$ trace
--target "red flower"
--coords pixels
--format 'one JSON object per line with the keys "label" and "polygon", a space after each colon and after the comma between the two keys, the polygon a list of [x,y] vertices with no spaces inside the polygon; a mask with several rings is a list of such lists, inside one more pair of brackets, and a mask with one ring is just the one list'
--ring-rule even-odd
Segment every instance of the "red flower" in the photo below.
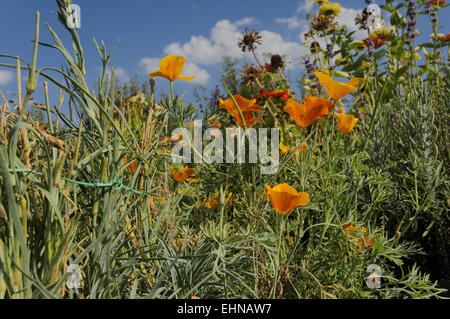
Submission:
{"label": "red flower", "polygon": [[450,40],[450,33],[447,33],[449,34],[439,37],[439,41],[444,42],[449,42]]}
{"label": "red flower", "polygon": [[267,93],[267,96],[270,97],[275,98],[280,97],[284,100],[287,100],[289,97],[289,92],[287,91],[275,91]]}
{"label": "red flower", "polygon": [[445,3],[445,0],[431,0],[427,2],[429,3],[427,4],[437,5],[441,6],[445,5],[446,1]]}

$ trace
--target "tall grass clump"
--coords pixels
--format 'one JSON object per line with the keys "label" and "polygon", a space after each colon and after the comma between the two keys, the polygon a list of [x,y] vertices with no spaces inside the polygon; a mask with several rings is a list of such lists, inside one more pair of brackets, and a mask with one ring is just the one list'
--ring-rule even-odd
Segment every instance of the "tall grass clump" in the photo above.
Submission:
{"label": "tall grass clump", "polygon": [[[178,81],[193,79],[181,73],[185,59],[170,55],[161,61],[160,67],[138,91],[138,83],[121,86],[108,66],[115,46],[108,50],[103,42],[93,41],[103,70],[94,88],[86,82],[85,54],[77,29],[66,26],[71,0],[57,0],[58,17],[70,37],[67,43],[47,24],[54,43],[39,42],[41,27],[37,13],[32,63],[13,55],[0,55],[0,66],[17,70],[18,101],[8,100],[1,91],[0,146],[0,298],[403,298],[441,298],[446,291],[439,282],[448,278],[449,260],[449,97],[448,38],[438,33],[438,12],[445,5],[422,1],[385,1],[382,9],[391,14],[390,27],[372,27],[368,13],[363,11],[354,22],[367,33],[367,39],[354,41],[352,33],[335,21],[340,12],[340,4],[317,0],[307,16],[309,25],[304,44],[308,53],[300,59],[306,71],[299,81],[302,94],[295,94],[286,76],[286,58],[272,52],[268,61],[260,61],[256,50],[264,40],[256,30],[245,30],[237,45],[254,58],[254,63],[240,66],[231,57],[224,57],[222,83],[208,96],[199,92],[200,106],[185,102],[175,92]],[[274,174],[263,174],[259,163],[224,163],[204,160],[185,165],[173,162],[171,155],[174,145],[186,145],[195,153],[195,129],[200,121],[205,134],[210,128],[222,133],[227,129],[279,128],[280,142],[269,157],[280,151],[280,163]],[[39,48],[43,46],[59,51],[66,62],[62,67],[38,67]],[[429,43],[415,43],[417,11],[431,22],[433,32]],[[167,96],[156,96],[155,86],[168,79],[172,88]],[[69,286],[74,274],[69,268],[75,264],[80,268],[79,287]],[[32,97],[36,90],[44,91],[44,102],[32,104]],[[61,90],[58,97],[49,96],[49,85]],[[176,128],[184,128],[185,135],[171,134]],[[21,76],[28,76],[26,87],[22,87]],[[60,111],[64,104],[69,112]]]}

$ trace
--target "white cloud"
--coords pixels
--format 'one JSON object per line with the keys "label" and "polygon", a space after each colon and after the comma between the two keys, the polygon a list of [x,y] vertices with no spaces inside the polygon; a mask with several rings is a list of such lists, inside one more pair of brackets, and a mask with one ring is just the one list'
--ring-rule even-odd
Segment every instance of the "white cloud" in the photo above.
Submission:
{"label": "white cloud", "polygon": [[299,3],[296,10],[298,12],[306,12],[310,11],[310,10],[314,4],[313,0],[304,0],[300,2]]}
{"label": "white cloud", "polygon": [[278,23],[288,25],[286,26],[290,29],[296,29],[301,27],[301,22],[297,16],[292,16],[294,17],[286,18],[277,18],[274,20]]}
{"label": "white cloud", "polygon": [[14,77],[14,73],[11,71],[4,70],[0,70],[0,85],[4,85],[8,84],[12,81]]}
{"label": "white cloud", "polygon": [[[193,76],[197,77],[192,82],[204,85],[210,80],[210,76],[208,72],[192,62],[189,61],[185,63],[183,68],[182,75]],[[144,68],[147,73],[155,71],[159,69],[159,63],[162,58],[155,58],[145,57],[140,60],[140,66]]]}
{"label": "white cloud", "polygon": [[186,63],[183,69],[184,73],[188,76],[195,76],[195,78],[193,81],[203,85],[207,84],[210,79],[211,78],[209,74],[206,70],[201,68],[197,65],[191,62],[186,62]]}
{"label": "white cloud", "polygon": [[[198,65],[211,65],[219,63],[224,55],[240,59],[246,56],[238,46],[238,40],[242,34],[239,28],[244,23],[254,22],[254,18],[245,18],[233,23],[226,19],[218,21],[214,27],[210,30],[210,37],[206,37],[201,35],[196,36],[192,36],[188,42],[182,44],[178,42],[171,43],[164,49],[164,53],[184,56],[189,61]],[[267,30],[263,30],[258,33],[262,36],[262,45],[257,48],[258,58],[262,61],[263,53],[287,55],[289,60],[293,61],[303,54],[304,49],[299,43],[286,41],[281,35]],[[298,64],[292,63],[287,66],[291,68]]]}
{"label": "white cloud", "polygon": [[287,56],[288,61],[287,68],[289,69],[293,69],[299,66],[298,61],[302,55],[306,54],[305,48],[297,42],[289,42],[285,41],[281,35],[270,31],[262,31],[260,33],[263,39],[263,43],[258,50],[259,52],[266,53],[278,54]]}
{"label": "white cloud", "polygon": [[145,70],[145,72],[149,73],[154,71],[159,70],[159,63],[161,59],[159,58],[153,58],[145,57],[140,60],[140,66],[144,68]]}
{"label": "white cloud", "polygon": [[[249,53],[243,53],[238,46],[238,40],[242,34],[241,27],[258,22],[254,18],[246,17],[233,23],[227,19],[218,21],[210,31],[210,36],[198,35],[193,35],[186,43],[175,42],[168,44],[163,50],[165,55],[171,54],[185,57],[187,61],[183,69],[182,75],[197,77],[194,81],[202,85],[207,84],[211,77],[210,74],[202,67],[219,64],[224,56],[230,56],[234,58],[241,59],[245,57]],[[288,61],[287,68],[292,69],[299,67],[298,59],[305,53],[305,49],[300,43],[287,41],[279,34],[267,30],[263,30],[258,33],[262,36],[262,44],[257,49],[258,59],[263,63],[263,58],[264,54],[278,54],[286,56]],[[157,57],[145,57],[140,60],[139,66],[143,68],[147,73],[158,70],[161,58]],[[302,21],[299,22],[301,26]]]}
{"label": "white cloud", "polygon": [[235,25],[240,26],[246,26],[251,24],[255,24],[259,22],[254,18],[250,17],[246,17],[242,19],[235,22]]}
{"label": "white cloud", "polygon": [[361,30],[359,30],[355,23],[355,18],[357,14],[361,12],[361,10],[358,10],[350,8],[346,8],[341,6],[342,11],[341,12],[336,19],[336,20],[339,24],[340,25],[344,25],[346,26],[348,31],[357,31],[355,32],[357,33],[353,34],[353,38],[359,40],[364,38],[367,37],[367,31]]}
{"label": "white cloud", "polygon": [[130,77],[127,71],[123,68],[117,67],[116,69],[114,66],[114,76],[118,78],[120,82],[128,82],[130,79]]}

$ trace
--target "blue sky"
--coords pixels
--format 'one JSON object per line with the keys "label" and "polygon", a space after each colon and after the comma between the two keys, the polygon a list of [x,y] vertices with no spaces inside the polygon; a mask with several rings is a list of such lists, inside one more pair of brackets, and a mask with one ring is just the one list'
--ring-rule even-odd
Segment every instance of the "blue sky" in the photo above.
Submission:
{"label": "blue sky", "polygon": [[[138,0],[117,1],[105,0],[73,0],[81,9],[81,25],[80,34],[87,59],[86,64],[88,84],[93,89],[100,72],[100,60],[92,42],[93,35],[99,41],[103,40],[107,48],[111,48],[120,37],[122,39],[112,56],[110,66],[114,67],[121,81],[125,82],[136,73],[141,80],[148,79],[148,72],[158,69],[159,60],[169,53],[184,56],[188,59],[182,74],[189,76],[198,76],[194,82],[177,81],[176,85],[177,93],[192,92],[192,88],[197,85],[203,85],[211,91],[219,81],[220,62],[223,55],[227,54],[245,61],[254,62],[250,56],[242,53],[236,45],[237,37],[247,27],[260,31],[264,42],[259,52],[287,54],[290,59],[288,74],[293,83],[303,70],[299,58],[305,51],[301,45],[302,35],[305,30],[306,8],[306,1],[232,0],[225,1],[211,0],[182,1]],[[0,15],[0,54],[8,54],[17,55],[27,60],[31,60],[35,13],[39,9],[41,16],[40,42],[54,43],[44,23],[49,23],[65,42],[66,45],[70,45],[68,35],[52,12],[56,10],[55,0],[2,0]],[[340,0],[343,11],[337,20],[342,24],[347,24],[350,29],[355,29],[353,22],[354,16],[365,7],[365,0]],[[0,88],[10,99],[15,99],[16,83],[14,71],[0,67]],[[64,59],[53,49],[41,47],[38,54],[38,67],[49,66],[60,67]],[[429,21],[422,16],[418,26],[419,30],[428,30]],[[168,81],[160,78],[157,82],[157,88],[168,91]],[[38,102],[42,102],[42,86],[38,86],[35,98]],[[450,8],[441,11],[441,20],[450,13]],[[445,20],[441,33],[448,33],[449,27]],[[55,100],[57,92],[53,89],[51,96]],[[192,98],[192,94],[188,93],[185,99]],[[356,38],[361,39],[363,35],[357,33]],[[5,58],[0,62],[8,62]]]}

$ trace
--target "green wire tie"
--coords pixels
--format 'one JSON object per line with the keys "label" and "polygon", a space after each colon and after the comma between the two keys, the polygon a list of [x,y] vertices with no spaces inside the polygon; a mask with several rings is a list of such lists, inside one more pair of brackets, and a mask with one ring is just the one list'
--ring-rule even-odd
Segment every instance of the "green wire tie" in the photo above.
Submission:
{"label": "green wire tie", "polygon": [[[111,187],[115,190],[119,190],[123,189],[127,191],[132,192],[139,195],[146,196],[150,196],[150,194],[133,189],[123,184],[119,176],[117,176],[112,183],[91,183],[78,181],[63,177],[61,177],[62,180],[76,184],[88,187],[101,187],[105,188],[107,187]],[[39,172],[29,169],[9,169],[10,174],[11,173],[17,173],[21,172],[28,173],[33,173],[39,175],[44,175],[43,173]]]}

